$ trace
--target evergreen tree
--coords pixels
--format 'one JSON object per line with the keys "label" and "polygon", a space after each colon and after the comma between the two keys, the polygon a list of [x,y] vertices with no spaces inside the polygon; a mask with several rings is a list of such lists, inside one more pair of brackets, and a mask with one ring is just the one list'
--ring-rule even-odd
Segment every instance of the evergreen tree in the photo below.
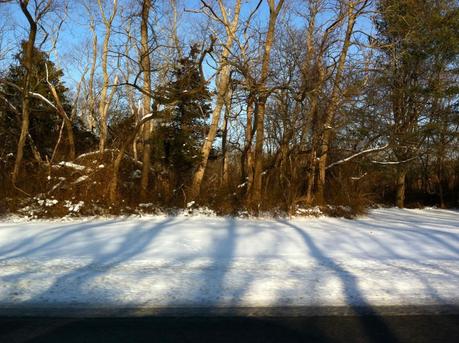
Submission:
{"label": "evergreen tree", "polygon": [[404,207],[406,177],[409,165],[403,161],[409,161],[419,155],[428,134],[432,132],[431,124],[438,113],[438,106],[452,89],[445,84],[440,85],[436,80],[452,76],[449,74],[451,65],[457,60],[459,43],[459,9],[456,2],[451,0],[381,0],[378,5],[379,14],[376,19],[378,34],[379,57],[378,66],[381,71],[376,84],[383,104],[387,104],[386,112],[390,114],[387,118],[392,146],[392,150],[396,158],[400,163],[397,167],[397,189],[396,202],[399,207]]}
{"label": "evergreen tree", "polygon": [[170,82],[159,88],[155,95],[159,111],[159,115],[163,120],[162,124],[157,133],[157,139],[162,142],[162,147],[160,152],[164,166],[171,171],[175,180],[175,186],[180,186],[185,178],[189,177],[201,158],[200,151],[207,128],[206,120],[210,113],[210,94],[207,88],[207,84],[202,75],[198,59],[198,50],[192,46],[189,56],[180,59],[175,65]]}
{"label": "evergreen tree", "polygon": [[[1,148],[3,154],[15,152],[17,142],[20,132],[20,119],[22,96],[20,89],[22,86],[25,75],[25,68],[23,62],[23,51],[15,56],[16,60],[16,64],[10,66],[4,75],[3,79],[5,82],[0,85],[0,128],[2,145]],[[52,151],[58,137],[61,121],[56,111],[43,101],[33,96],[30,103],[30,123],[29,132],[31,137],[37,144],[37,148],[42,156],[46,155],[51,156]],[[48,54],[35,48],[33,49],[33,66],[31,74],[31,87],[30,91],[41,95],[52,102],[53,98],[48,85],[46,77],[46,66],[48,70],[48,81],[53,84],[61,100],[63,106],[67,113],[71,113],[71,106],[67,98],[68,89],[66,88],[61,80],[63,74],[62,70],[58,69],[50,59]],[[15,111],[5,102],[5,98],[17,110]],[[30,158],[30,154],[27,148],[25,154],[25,159]]]}

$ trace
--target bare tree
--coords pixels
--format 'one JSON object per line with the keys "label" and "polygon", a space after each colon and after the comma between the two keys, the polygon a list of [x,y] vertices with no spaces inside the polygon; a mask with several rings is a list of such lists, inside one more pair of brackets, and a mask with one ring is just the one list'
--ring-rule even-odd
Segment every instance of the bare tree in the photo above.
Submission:
{"label": "bare tree", "polygon": [[34,2],[34,8],[29,7],[29,0],[19,0],[19,4],[22,12],[26,18],[29,24],[29,31],[28,38],[25,44],[24,57],[25,76],[22,88],[22,117],[21,132],[18,143],[17,148],[16,158],[12,175],[12,181],[14,185],[19,174],[24,152],[24,146],[29,132],[30,98],[30,87],[33,58],[33,51],[37,35],[38,28],[38,24],[42,21],[44,17],[52,8],[53,0],[38,0]]}
{"label": "bare tree", "polygon": [[321,131],[322,132],[320,140],[321,141],[320,154],[318,165],[319,169],[319,173],[317,181],[317,186],[316,201],[320,204],[325,204],[324,192],[326,172],[328,154],[331,136],[334,123],[335,113],[340,102],[340,87],[344,71],[345,64],[348,52],[351,45],[351,40],[356,20],[368,4],[368,0],[357,0],[359,1],[350,0],[345,3],[347,18],[347,25],[341,51],[339,56],[335,74],[333,80],[332,89],[327,107],[324,114]]}
{"label": "bare tree", "polygon": [[85,4],[85,7],[88,13],[89,19],[89,27],[92,34],[92,52],[91,67],[89,73],[89,77],[87,85],[87,103],[86,123],[88,127],[91,131],[95,129],[96,105],[96,100],[94,86],[94,79],[97,67],[98,49],[98,37],[96,29],[96,23],[95,18],[93,12],[88,4]]}
{"label": "bare tree", "polygon": [[[108,131],[108,115],[109,107],[115,90],[114,86],[110,94],[108,93],[109,87],[109,73],[108,68],[109,46],[113,23],[118,10],[118,0],[113,0],[113,4],[111,7],[111,11],[108,17],[104,8],[102,0],[97,0],[100,12],[105,29],[105,34],[102,47],[102,52],[101,57],[102,61],[101,65],[103,76],[103,80],[99,104],[100,127],[99,148],[99,154],[102,156],[104,152],[106,144]],[[115,79],[115,84],[118,82]]]}
{"label": "bare tree", "polygon": [[264,131],[266,104],[269,94],[266,86],[267,82],[270,64],[271,50],[273,44],[277,19],[285,0],[279,0],[277,5],[274,0],[267,0],[269,7],[269,21],[264,46],[260,77],[257,83],[257,93],[256,132],[255,155],[255,166],[252,190],[250,196],[250,202],[252,207],[257,210],[261,204],[262,196],[263,157]]}
{"label": "bare tree", "polygon": [[241,0],[236,0],[233,11],[233,19],[229,18],[228,8],[225,7],[222,0],[218,0],[220,12],[220,17],[215,10],[204,1],[201,1],[207,13],[210,17],[223,25],[226,33],[226,40],[223,44],[216,76],[216,93],[215,106],[212,115],[210,128],[201,150],[202,158],[194,174],[190,192],[191,199],[195,199],[199,194],[202,182],[206,168],[210,152],[217,133],[221,112],[225,103],[225,99],[227,94],[230,81],[230,75],[231,67],[228,60],[235,38],[236,31],[238,27],[239,18],[241,6]]}
{"label": "bare tree", "polygon": [[[150,10],[152,5],[151,0],[142,0],[141,23],[141,40],[140,63],[143,76],[143,113],[150,113],[151,109],[151,96],[150,96],[152,88],[151,81],[151,63],[150,59],[149,36],[148,27]],[[142,162],[143,160],[141,183],[141,191],[140,195],[143,200],[146,195],[148,185],[151,160],[151,144],[152,128],[151,121],[144,123],[143,132],[143,155]]]}

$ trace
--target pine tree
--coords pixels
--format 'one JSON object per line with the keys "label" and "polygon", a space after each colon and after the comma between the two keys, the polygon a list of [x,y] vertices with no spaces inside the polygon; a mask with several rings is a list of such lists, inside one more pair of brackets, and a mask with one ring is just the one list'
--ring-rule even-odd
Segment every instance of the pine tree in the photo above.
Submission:
{"label": "pine tree", "polygon": [[389,104],[387,111],[391,115],[386,119],[390,126],[390,138],[394,155],[400,163],[397,167],[397,185],[396,204],[400,207],[404,206],[406,182],[406,175],[408,171],[408,164],[403,161],[410,161],[418,155],[428,135],[431,131],[431,124],[437,110],[434,105],[440,103],[439,98],[443,98],[451,87],[439,86],[438,82],[432,82],[439,76],[438,72],[447,73],[448,66],[456,60],[458,55],[459,20],[457,3],[450,0],[435,1],[431,0],[381,0],[378,5],[379,14],[376,19],[376,25],[378,32],[378,44],[380,53],[378,62],[381,73],[378,79],[377,84],[381,91],[383,103]]}
{"label": "pine tree", "polygon": [[210,114],[210,95],[207,84],[202,75],[197,55],[197,47],[192,47],[189,56],[182,58],[175,64],[170,82],[158,89],[155,95],[159,110],[159,116],[164,120],[157,133],[156,138],[162,147],[158,151],[166,168],[172,173],[175,186],[180,186],[184,184],[184,180],[189,179],[190,175],[201,159],[200,150],[208,126],[206,122]]}
{"label": "pine tree", "polygon": [[[25,73],[25,68],[23,62],[23,51],[15,55],[16,63],[5,72],[4,81],[0,86],[0,93],[3,97],[3,100],[0,96],[0,133],[2,133],[2,153],[15,153],[16,145],[20,132],[20,116],[22,99],[22,95],[19,87],[22,86]],[[36,144],[39,151],[42,156],[51,155],[58,136],[61,120],[55,109],[52,108],[42,100],[32,96],[30,103],[30,123],[29,132],[31,137]],[[48,70],[48,80],[55,87],[63,106],[67,113],[71,113],[71,106],[68,100],[67,95],[68,90],[60,79],[63,77],[63,71],[57,68],[54,63],[50,60],[48,54],[35,48],[33,49],[33,66],[31,74],[31,87],[30,91],[41,95],[52,102],[53,97],[50,91],[46,76],[46,67]],[[26,159],[31,157],[30,153],[26,148],[25,155]],[[16,111],[12,109],[11,105],[13,105]],[[9,104],[5,103],[6,98]]]}

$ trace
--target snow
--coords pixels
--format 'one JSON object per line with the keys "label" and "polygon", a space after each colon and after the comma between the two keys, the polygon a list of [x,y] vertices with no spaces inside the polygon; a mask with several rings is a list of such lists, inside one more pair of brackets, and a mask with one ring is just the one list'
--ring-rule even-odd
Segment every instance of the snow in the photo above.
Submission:
{"label": "snow", "polygon": [[40,206],[51,207],[57,204],[58,202],[58,200],[54,199],[38,199],[37,202]]}
{"label": "snow", "polygon": [[304,208],[297,208],[296,210],[296,214],[299,215],[306,215],[315,216],[319,216],[323,215],[323,213],[318,205],[314,207]]}
{"label": "snow", "polygon": [[83,206],[84,206],[84,202],[82,201],[77,202],[79,203],[73,203],[70,201],[66,200],[64,204],[64,208],[65,206],[69,211],[70,212],[78,213]]}
{"label": "snow", "polygon": [[359,156],[370,153],[378,151],[384,150],[389,147],[389,144],[379,147],[366,149],[356,153],[348,157],[332,163],[325,168],[328,169],[334,166],[344,163],[353,159]]}
{"label": "snow", "polygon": [[84,176],[81,176],[76,180],[71,184],[77,184],[82,182],[88,179],[88,176],[86,175],[82,175]]}
{"label": "snow", "polygon": [[0,222],[0,308],[49,307],[98,307],[113,308],[212,307],[217,308],[283,306],[325,306],[459,305],[459,212],[436,209],[411,210],[389,209],[375,209],[368,216],[353,220],[326,217],[282,219],[249,219],[197,216],[159,216],[64,222]]}
{"label": "snow", "polygon": [[58,164],[58,165],[63,166],[77,170],[81,171],[85,169],[85,167],[84,166],[73,163],[71,162],[63,161]]}

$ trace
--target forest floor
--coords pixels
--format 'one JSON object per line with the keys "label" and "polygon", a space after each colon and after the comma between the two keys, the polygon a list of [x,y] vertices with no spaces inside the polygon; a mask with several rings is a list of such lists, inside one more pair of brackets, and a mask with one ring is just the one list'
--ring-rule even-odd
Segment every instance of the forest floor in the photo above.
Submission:
{"label": "forest floor", "polygon": [[31,315],[45,315],[53,310],[69,313],[81,311],[109,311],[132,315],[167,313],[172,309],[210,309],[222,313],[227,309],[246,309],[248,315],[251,308],[313,308],[317,310],[328,308],[364,309],[371,313],[372,309],[387,307],[446,306],[459,308],[459,212],[431,208],[414,210],[389,208],[371,210],[368,215],[354,220],[327,217],[280,219],[246,219],[210,216],[156,216],[60,221],[17,221],[5,219],[0,222],[0,314],[5,315],[30,311]]}

